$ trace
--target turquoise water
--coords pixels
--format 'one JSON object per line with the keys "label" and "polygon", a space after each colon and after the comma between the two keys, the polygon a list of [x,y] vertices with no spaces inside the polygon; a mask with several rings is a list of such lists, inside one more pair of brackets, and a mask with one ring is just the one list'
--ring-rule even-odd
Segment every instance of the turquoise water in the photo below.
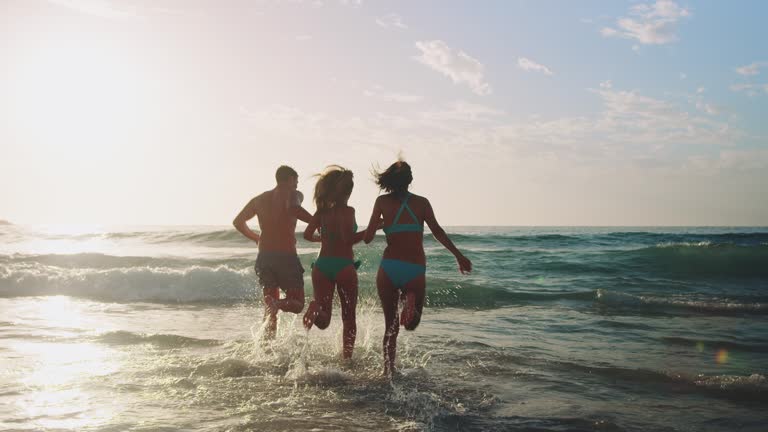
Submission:
{"label": "turquoise water", "polygon": [[[42,430],[360,430],[765,430],[768,414],[768,228],[523,227],[453,227],[447,231],[476,266],[472,276],[461,276],[452,257],[428,235],[425,242],[428,258],[428,305],[421,326],[414,332],[401,331],[399,360],[403,375],[391,383],[380,378],[383,323],[373,282],[384,239],[355,248],[362,264],[357,346],[352,364],[341,363],[338,307],[329,330],[304,332],[294,315],[282,315],[276,343],[259,343],[262,311],[252,268],[256,248],[231,229],[215,227],[127,227],[64,229],[0,225],[0,358],[5,369],[0,377],[0,429]],[[318,249],[297,236],[300,258],[307,269]],[[307,295],[311,295],[311,283],[306,273]]]}

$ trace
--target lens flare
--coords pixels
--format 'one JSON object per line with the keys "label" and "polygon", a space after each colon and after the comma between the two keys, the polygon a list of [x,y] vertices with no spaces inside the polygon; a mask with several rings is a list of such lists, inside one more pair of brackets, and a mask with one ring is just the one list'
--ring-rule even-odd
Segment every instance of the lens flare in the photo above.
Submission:
{"label": "lens flare", "polygon": [[728,362],[729,355],[727,350],[723,349],[719,349],[716,354],[715,356],[715,360],[717,364],[724,364]]}

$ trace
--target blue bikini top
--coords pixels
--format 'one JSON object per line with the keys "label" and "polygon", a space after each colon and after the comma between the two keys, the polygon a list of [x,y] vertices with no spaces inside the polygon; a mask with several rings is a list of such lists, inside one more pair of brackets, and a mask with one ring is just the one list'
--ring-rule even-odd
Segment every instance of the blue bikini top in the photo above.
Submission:
{"label": "blue bikini top", "polygon": [[401,232],[424,232],[423,225],[418,223],[406,224],[399,224],[397,223],[401,216],[404,209],[408,211],[414,221],[418,221],[419,220],[407,204],[407,202],[411,195],[409,192],[405,197],[393,221],[392,225],[383,228],[384,234],[389,234]]}

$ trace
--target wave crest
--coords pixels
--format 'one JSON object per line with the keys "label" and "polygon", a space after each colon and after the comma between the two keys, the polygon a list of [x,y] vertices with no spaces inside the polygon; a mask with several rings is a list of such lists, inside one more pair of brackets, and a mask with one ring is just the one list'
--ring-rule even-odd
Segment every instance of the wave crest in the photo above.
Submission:
{"label": "wave crest", "polygon": [[246,269],[240,270],[224,265],[214,267],[194,266],[185,268],[151,267],[147,266],[103,269],[70,269],[31,263],[21,263],[0,267],[0,296],[6,297],[29,296],[65,295],[111,301],[187,302],[222,302],[241,301],[253,298],[255,291],[255,283],[253,275]]}

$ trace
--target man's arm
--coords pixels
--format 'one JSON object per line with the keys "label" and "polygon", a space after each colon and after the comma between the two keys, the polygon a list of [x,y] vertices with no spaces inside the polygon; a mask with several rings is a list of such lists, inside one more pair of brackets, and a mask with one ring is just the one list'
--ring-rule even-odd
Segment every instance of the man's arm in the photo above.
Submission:
{"label": "man's arm", "polygon": [[243,208],[233,221],[233,225],[241,234],[257,243],[260,241],[260,235],[251,230],[247,225],[247,221],[253,218],[257,214],[259,203],[259,197],[255,197]]}
{"label": "man's arm", "polygon": [[300,206],[296,208],[296,218],[306,223],[310,223],[312,219],[312,215],[305,209]]}
{"label": "man's arm", "polygon": [[317,214],[310,219],[304,232],[303,236],[305,240],[312,242],[317,242],[321,241],[320,236],[316,235],[315,232],[319,225]]}
{"label": "man's arm", "polygon": [[302,204],[304,196],[300,191],[296,191],[291,204],[295,211],[295,216],[297,219],[309,224],[313,217],[307,210],[303,208],[301,204]]}

